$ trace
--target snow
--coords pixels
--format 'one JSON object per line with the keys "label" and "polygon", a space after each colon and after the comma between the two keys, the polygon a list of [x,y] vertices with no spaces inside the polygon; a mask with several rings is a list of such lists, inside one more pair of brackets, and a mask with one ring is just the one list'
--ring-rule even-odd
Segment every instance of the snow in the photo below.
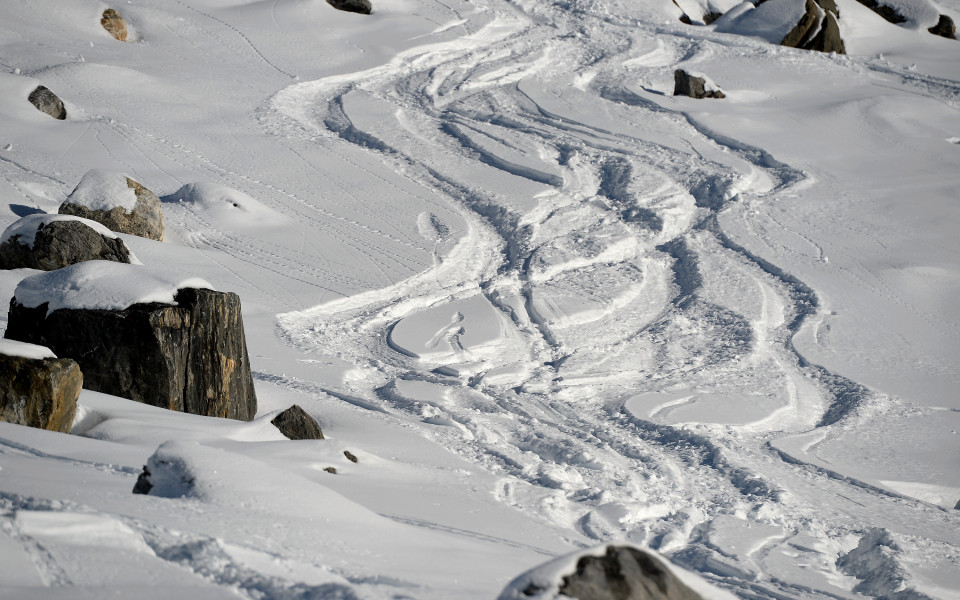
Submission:
{"label": "snow", "polygon": [[195,277],[186,277],[139,265],[131,265],[109,261],[87,261],[56,270],[27,277],[17,285],[14,296],[20,304],[32,308],[47,304],[47,314],[60,309],[88,309],[123,310],[134,304],[155,302],[176,305],[174,298],[178,289],[187,288],[213,289],[211,285],[203,279]]}
{"label": "snow", "polygon": [[[804,3],[770,0],[758,6],[683,0],[691,18],[732,8],[711,26],[684,25],[671,1],[381,0],[368,17],[336,11],[321,0],[146,0],[117,6],[135,34],[127,44],[110,39],[99,25],[100,0],[78,0],[61,5],[5,3],[0,11],[0,226],[56,210],[89,171],[127,174],[162,197],[166,242],[121,236],[146,267],[93,262],[42,275],[24,269],[0,272],[0,297],[103,306],[171,298],[185,284],[239,293],[260,410],[250,424],[179,414],[84,390],[71,436],[0,424],[0,593],[20,597],[224,597],[492,598],[525,570],[612,540],[647,547],[739,598],[849,598],[920,594],[950,600],[960,593],[958,342],[960,135],[960,43],[926,33],[934,12],[960,17],[958,1],[901,3],[911,22],[894,26],[854,0],[838,0],[846,57],[779,47]],[[319,420],[327,440],[292,442],[268,422],[294,403]],[[705,73],[728,96],[721,102],[672,97],[673,71]],[[64,98],[70,118],[59,122],[35,110],[25,98],[40,83]],[[148,462],[168,478],[155,495],[132,495],[133,484]]]}
{"label": "snow", "polygon": [[121,207],[128,213],[132,212],[136,205],[137,197],[133,189],[127,184],[127,175],[118,172],[95,169],[87,172],[73,191],[67,198],[66,202],[72,204],[100,211],[109,211],[116,207]]}
{"label": "snow", "polygon": [[17,356],[37,360],[41,360],[51,358],[57,358],[55,354],[47,347],[13,340],[4,339],[0,339],[0,353],[9,356]]}
{"label": "snow", "polygon": [[17,242],[21,245],[25,245],[32,248],[38,231],[50,223],[58,221],[66,221],[71,220],[78,221],[90,227],[101,235],[114,240],[119,236],[101,224],[91,220],[69,215],[34,214],[23,217],[6,228],[0,236],[0,243],[7,241],[15,236],[19,236]]}

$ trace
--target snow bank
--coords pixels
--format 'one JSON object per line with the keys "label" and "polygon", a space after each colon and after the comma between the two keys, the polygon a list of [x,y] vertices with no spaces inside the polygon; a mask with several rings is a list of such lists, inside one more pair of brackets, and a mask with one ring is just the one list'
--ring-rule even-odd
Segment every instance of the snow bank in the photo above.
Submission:
{"label": "snow bank", "polygon": [[7,339],[0,339],[0,353],[9,356],[17,356],[32,359],[40,360],[50,358],[58,358],[48,347]]}
{"label": "snow bank", "polygon": [[91,220],[71,215],[47,214],[35,214],[24,217],[7,227],[0,236],[0,244],[16,236],[19,236],[18,242],[22,245],[26,245],[32,248],[38,231],[50,223],[58,221],[79,221],[92,228],[98,233],[110,239],[115,239],[119,236],[101,224]]}
{"label": "snow bank", "polygon": [[287,218],[267,207],[249,195],[229,187],[208,182],[197,182],[184,185],[171,195],[164,197],[164,201],[173,201],[189,203],[194,211],[203,213],[217,224],[228,224],[232,227],[282,225],[288,222]]}
{"label": "snow bank", "polygon": [[131,265],[107,261],[88,261],[57,270],[29,277],[20,282],[15,291],[15,299],[26,307],[37,307],[48,302],[48,313],[64,308],[122,310],[134,304],[152,302],[175,305],[174,296],[179,288],[213,289],[212,285],[200,278],[189,277],[139,265]]}
{"label": "snow bank", "polygon": [[67,199],[67,203],[83,206],[93,210],[108,211],[118,206],[123,208],[128,213],[133,211],[136,205],[137,197],[134,190],[127,183],[127,176],[119,172],[95,169],[87,172]]}

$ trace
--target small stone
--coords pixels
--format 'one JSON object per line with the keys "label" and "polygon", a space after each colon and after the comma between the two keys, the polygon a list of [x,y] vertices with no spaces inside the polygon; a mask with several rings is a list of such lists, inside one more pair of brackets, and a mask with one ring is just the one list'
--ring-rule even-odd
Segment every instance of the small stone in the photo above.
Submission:
{"label": "small stone", "polygon": [[279,429],[281,433],[291,440],[315,440],[324,439],[321,429],[315,420],[298,405],[295,404],[278,415],[270,422]]}
{"label": "small stone", "polygon": [[133,489],[133,494],[148,494],[153,487],[153,485],[149,479],[151,473],[146,465],[144,465],[143,470],[139,475],[137,480]]}
{"label": "small stone", "polygon": [[689,73],[681,69],[677,69],[674,74],[675,80],[675,86],[674,95],[682,95],[691,97],[697,99],[710,98],[725,99],[725,94],[720,90],[716,88],[704,77],[697,76]]}
{"label": "small stone", "polygon": [[41,85],[36,88],[29,94],[28,99],[37,109],[59,120],[65,120],[67,115],[66,110],[62,101],[59,97],[46,87]]}
{"label": "small stone", "polygon": [[333,474],[337,474],[337,472],[336,468],[332,467],[327,467],[323,469],[325,472]]}
{"label": "small stone", "polygon": [[354,463],[358,463],[358,458],[353,454],[349,451],[345,450],[344,453],[345,457],[350,461]]}
{"label": "small stone", "polygon": [[928,29],[930,33],[949,39],[956,39],[956,27],[954,21],[949,16],[941,14],[936,25]]}
{"label": "small stone", "polygon": [[371,14],[372,10],[372,6],[369,0],[327,0],[328,4],[339,10],[363,14]]}

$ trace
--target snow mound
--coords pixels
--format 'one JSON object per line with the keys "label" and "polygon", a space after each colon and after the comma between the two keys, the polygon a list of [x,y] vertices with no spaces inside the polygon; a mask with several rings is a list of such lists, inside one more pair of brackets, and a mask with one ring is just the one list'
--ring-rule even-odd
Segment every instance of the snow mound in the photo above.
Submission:
{"label": "snow mound", "polygon": [[15,299],[22,305],[33,308],[48,303],[48,314],[59,309],[92,309],[123,310],[134,304],[153,302],[175,305],[174,297],[178,289],[187,288],[213,289],[211,283],[196,277],[189,277],[139,265],[131,265],[107,261],[88,261],[53,271],[32,276],[21,281],[15,291]]}
{"label": "snow mound", "polygon": [[38,231],[50,223],[58,221],[79,221],[92,228],[101,235],[114,240],[119,236],[101,224],[92,220],[70,215],[35,214],[23,217],[6,228],[0,236],[0,243],[6,242],[15,236],[19,236],[18,242],[22,245],[26,245],[32,248]]}
{"label": "snow mound", "polygon": [[753,3],[745,2],[735,7],[716,22],[715,31],[725,33],[730,33],[759,38],[775,44],[780,44],[786,36],[796,25],[805,13],[805,0],[770,0],[754,8]]}
{"label": "snow mound", "polygon": [[[564,583],[564,579],[576,572],[578,562],[584,557],[602,557],[608,552],[608,545],[602,545],[584,550],[580,550],[557,558],[523,573],[508,584],[501,593],[497,600],[550,600],[567,597],[560,595],[560,590]],[[654,559],[659,558],[659,564],[706,600],[733,600],[735,596],[714,587],[698,576],[672,564],[665,558],[651,550],[624,543],[616,545],[623,547],[631,547]]]}
{"label": "snow mound", "polygon": [[228,224],[235,229],[250,226],[257,227],[286,224],[289,219],[274,211],[247,194],[225,186],[208,182],[197,182],[184,185],[171,195],[162,199],[167,202],[176,201],[190,204],[195,212],[202,213],[212,221],[219,224]]}
{"label": "snow mound", "polygon": [[38,360],[50,358],[58,358],[48,347],[7,339],[0,339],[0,354]]}
{"label": "snow mound", "polygon": [[136,205],[137,197],[133,188],[129,187],[126,175],[120,172],[95,169],[87,172],[67,199],[67,203],[83,206],[92,210],[109,211],[118,206],[123,208],[128,213],[133,211]]}

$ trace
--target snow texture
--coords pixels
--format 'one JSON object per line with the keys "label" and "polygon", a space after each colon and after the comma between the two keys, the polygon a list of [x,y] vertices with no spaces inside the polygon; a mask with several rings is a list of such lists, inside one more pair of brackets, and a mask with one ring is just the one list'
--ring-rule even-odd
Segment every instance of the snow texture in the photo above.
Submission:
{"label": "snow texture", "polygon": [[67,198],[67,203],[83,206],[93,210],[108,211],[116,207],[121,207],[128,213],[132,212],[136,206],[137,198],[134,190],[127,184],[127,175],[119,172],[94,169],[87,172],[73,191]]}
{"label": "snow texture", "polygon": [[25,216],[7,227],[0,236],[0,244],[18,235],[17,243],[32,248],[38,231],[51,222],[71,220],[78,221],[90,227],[102,236],[112,239],[120,237],[101,224],[91,220],[69,215],[49,214],[36,214]]}
{"label": "snow texture", "polygon": [[17,356],[31,359],[40,360],[50,358],[57,358],[55,354],[47,347],[8,339],[0,339],[0,354],[4,354],[10,356]]}

